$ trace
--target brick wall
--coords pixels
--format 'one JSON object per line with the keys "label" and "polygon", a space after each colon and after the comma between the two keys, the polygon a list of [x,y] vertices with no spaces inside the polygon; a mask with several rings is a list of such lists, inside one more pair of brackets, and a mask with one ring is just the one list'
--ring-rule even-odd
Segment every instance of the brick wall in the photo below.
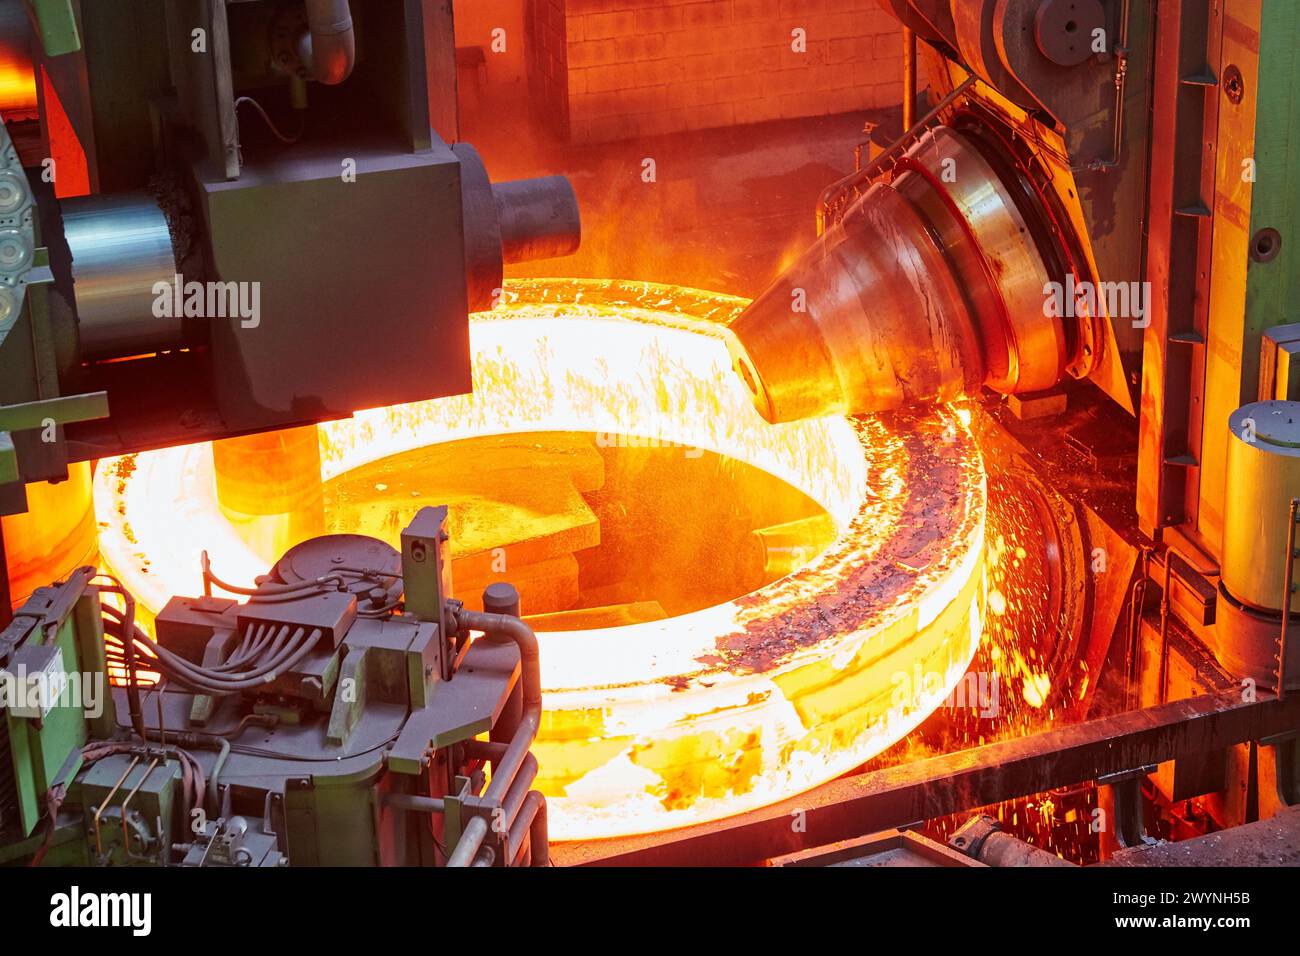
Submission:
{"label": "brick wall", "polygon": [[[550,29],[538,34],[553,46],[537,54],[535,63],[555,64],[560,75],[535,81],[548,92],[543,108],[555,114],[558,128],[574,142],[594,142],[787,118],[813,116],[897,104],[901,96],[901,38],[898,24],[881,9],[878,0],[530,0],[540,22],[562,27],[563,53],[553,48],[560,40]],[[807,48],[795,50],[794,30],[802,30]]]}
{"label": "brick wall", "polygon": [[569,93],[566,0],[529,0],[526,15],[529,88],[534,101],[541,105],[555,129],[567,138],[569,127]]}

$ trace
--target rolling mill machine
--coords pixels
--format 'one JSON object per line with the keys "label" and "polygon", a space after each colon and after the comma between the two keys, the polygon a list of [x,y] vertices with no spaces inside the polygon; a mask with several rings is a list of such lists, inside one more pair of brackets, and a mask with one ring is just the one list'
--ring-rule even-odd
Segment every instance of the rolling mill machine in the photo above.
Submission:
{"label": "rolling mill machine", "polygon": [[[488,598],[487,612],[468,612],[451,599],[444,508],[421,508],[402,532],[402,550],[360,535],[323,537],[290,552],[252,587],[171,602],[145,633],[129,590],[97,571],[77,531],[92,460],[201,439],[227,439],[236,459],[255,462],[266,450],[261,431],[305,427],[361,409],[461,393],[471,387],[467,313],[490,306],[505,262],[567,254],[578,246],[577,201],[563,177],[493,184],[473,148],[455,138],[453,45],[449,5],[408,2],[233,3],[200,1],[111,3],[0,3],[4,61],[34,74],[34,102],[23,102],[23,84],[5,83],[7,125],[0,128],[0,513],[5,513],[0,648],[6,695],[0,726],[0,855],[6,862],[255,866],[292,864],[545,865],[546,805],[531,785],[537,762],[527,753],[541,716],[536,644],[507,588]],[[151,691],[140,687],[143,668],[162,675]],[[123,681],[105,682],[118,661],[129,672]],[[356,348],[359,340],[390,342],[384,350]],[[63,564],[57,584],[38,569]]]}
{"label": "rolling mill machine", "polygon": [[[909,92],[923,55],[932,91],[921,116],[909,95],[901,137],[824,191],[815,211],[819,238],[753,302],[645,282],[502,282],[503,263],[570,254],[580,233],[574,194],[562,177],[493,184],[472,148],[455,140],[449,5],[431,0],[137,0],[122,4],[0,1],[0,24],[21,24],[37,81],[30,122],[0,129],[0,497],[10,594],[0,594],[0,674],[10,688],[80,689],[83,708],[11,692],[0,718],[0,861],[107,865],[932,864],[962,866],[1300,862],[1300,667],[1293,574],[1300,501],[1300,330],[1287,310],[1294,287],[1300,11],[1252,0],[881,0],[904,29]],[[635,438],[746,462],[803,490],[814,506],[744,536],[740,594],[673,609],[620,603],[627,626],[589,627],[529,609],[526,585],[453,590],[454,508],[410,506],[420,489],[364,468],[414,447],[516,433],[594,432],[602,449]],[[215,480],[225,512],[283,516],[352,468],[379,494],[408,496],[390,539],[305,526],[265,562],[237,546],[209,559],[211,522],[190,504]],[[557,464],[570,513],[600,512],[602,535],[616,538],[613,458],[545,438],[529,447]],[[1025,721],[958,732],[937,707],[984,672]],[[103,565],[69,544],[93,479]],[[518,567],[573,572],[600,541],[576,540]],[[1033,808],[1077,846],[995,819],[996,807]],[[172,556],[197,553],[198,588],[181,598],[167,584]],[[628,535],[625,550],[645,565],[683,553]],[[454,556],[480,585],[494,550]]]}
{"label": "rolling mill machine", "polygon": [[[871,839],[828,853],[805,848],[1044,791],[1058,797],[1085,779],[1100,787],[1090,827],[1114,864],[1296,862],[1298,652],[1294,646],[1297,398],[1290,376],[1298,270],[1294,257],[1297,12],[1286,4],[1072,0],[884,0],[905,31],[907,69],[922,49],[932,82],[931,108],[894,144],[821,195],[817,243],[731,325],[736,367],[765,419],[787,421],[833,412],[871,412],[983,393],[976,426],[989,470],[991,524],[1003,495],[1039,504],[1011,523],[1050,528],[1039,558],[1058,597],[1033,628],[1053,636],[1053,723],[1039,732],[840,781],[800,803],[815,839],[794,838],[773,818],[737,822],[726,845],[758,844],[792,862],[862,862],[899,852],[900,840]],[[1059,860],[1015,840],[985,815],[956,830],[945,848],[996,866]],[[701,834],[677,845],[698,854],[719,846],[718,834]],[[668,861],[675,853],[640,846],[623,858]],[[1156,846],[1160,839],[1220,830],[1214,837]]]}

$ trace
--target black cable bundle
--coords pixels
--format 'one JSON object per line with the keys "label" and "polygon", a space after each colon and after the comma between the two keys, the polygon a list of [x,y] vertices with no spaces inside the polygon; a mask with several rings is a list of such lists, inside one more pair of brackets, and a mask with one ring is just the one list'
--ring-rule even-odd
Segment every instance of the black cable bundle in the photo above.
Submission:
{"label": "black cable bundle", "polygon": [[[131,625],[132,641],[126,639],[128,625],[124,615],[114,609],[105,607],[109,616],[104,629],[123,641],[124,647],[137,644],[153,653],[159,669],[170,681],[193,693],[215,696],[224,696],[263,686],[301,661],[316,647],[324,634],[319,628],[308,633],[305,627],[286,625],[251,624],[246,627],[240,644],[225,663],[212,667],[196,665],[153,641],[137,626]],[[133,650],[127,653],[128,661],[134,660]]]}
{"label": "black cable bundle", "polygon": [[[145,737],[145,728],[141,706],[134,642],[123,640],[125,665],[127,672],[127,690],[128,704],[132,726],[142,741]],[[114,608],[104,606],[104,610],[110,611],[119,618],[123,634],[140,630],[134,625],[135,611],[135,600],[116,578],[104,574],[112,583],[99,586],[99,590],[120,595],[124,604],[124,611],[119,612]]]}
{"label": "black cable bundle", "polygon": [[[122,595],[125,611],[103,605],[105,632],[122,642],[122,658],[127,671],[127,692],[133,727],[142,740],[146,737],[139,696],[139,683],[136,653],[137,645],[151,652],[160,671],[171,681],[189,692],[211,696],[226,696],[262,686],[295,665],[311,652],[324,635],[319,628],[309,632],[303,626],[260,624],[247,625],[240,644],[225,663],[212,667],[195,664],[156,643],[134,623],[135,600],[116,579],[109,577],[111,584],[100,586],[102,591]],[[319,589],[319,581],[298,585],[285,585],[274,589],[273,594],[281,596]]]}

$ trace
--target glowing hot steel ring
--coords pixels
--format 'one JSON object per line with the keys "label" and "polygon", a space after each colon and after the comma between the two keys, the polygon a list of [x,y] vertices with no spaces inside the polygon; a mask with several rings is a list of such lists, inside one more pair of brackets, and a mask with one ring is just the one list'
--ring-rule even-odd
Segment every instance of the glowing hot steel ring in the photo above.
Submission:
{"label": "glowing hot steel ring", "polygon": [[[542,769],[537,783],[549,800],[551,835],[557,839],[597,838],[658,830],[718,819],[779,801],[847,772],[906,735],[950,693],[973,657],[981,629],[985,482],[981,459],[960,413],[944,409],[924,419],[830,418],[773,426],[762,421],[730,367],[724,328],[746,301],[667,286],[574,280],[532,280],[514,283],[504,306],[471,322],[475,394],[366,412],[319,427],[324,479],[409,449],[475,436],[525,431],[605,432],[710,450],[755,465],[804,491],[829,511],[840,535],[826,551],[792,574],[742,598],[674,618],[611,628],[540,635],[546,718],[534,749]],[[224,576],[244,585],[267,568],[222,518],[214,498],[210,447],[196,444],[101,463],[96,476],[96,505],[105,560],[147,608],[157,610],[171,594],[198,593],[198,551],[207,547]]]}

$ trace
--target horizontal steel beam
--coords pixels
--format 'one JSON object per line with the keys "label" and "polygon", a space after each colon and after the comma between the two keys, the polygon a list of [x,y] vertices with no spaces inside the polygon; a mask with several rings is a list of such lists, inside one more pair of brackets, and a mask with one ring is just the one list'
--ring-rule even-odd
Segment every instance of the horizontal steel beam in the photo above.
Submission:
{"label": "horizontal steel beam", "polygon": [[49,423],[65,424],[105,418],[110,414],[106,391],[99,391],[58,397],[18,404],[0,406],[0,431],[14,432],[40,428]]}
{"label": "horizontal steel beam", "polygon": [[1188,755],[1203,754],[1274,734],[1300,730],[1300,694],[1281,702],[1267,694],[1249,703],[1235,690],[1124,713],[840,779],[791,800],[726,821],[649,836],[555,847],[551,856],[557,865],[625,865],[629,866],[742,865],[983,806],[1138,769]]}

